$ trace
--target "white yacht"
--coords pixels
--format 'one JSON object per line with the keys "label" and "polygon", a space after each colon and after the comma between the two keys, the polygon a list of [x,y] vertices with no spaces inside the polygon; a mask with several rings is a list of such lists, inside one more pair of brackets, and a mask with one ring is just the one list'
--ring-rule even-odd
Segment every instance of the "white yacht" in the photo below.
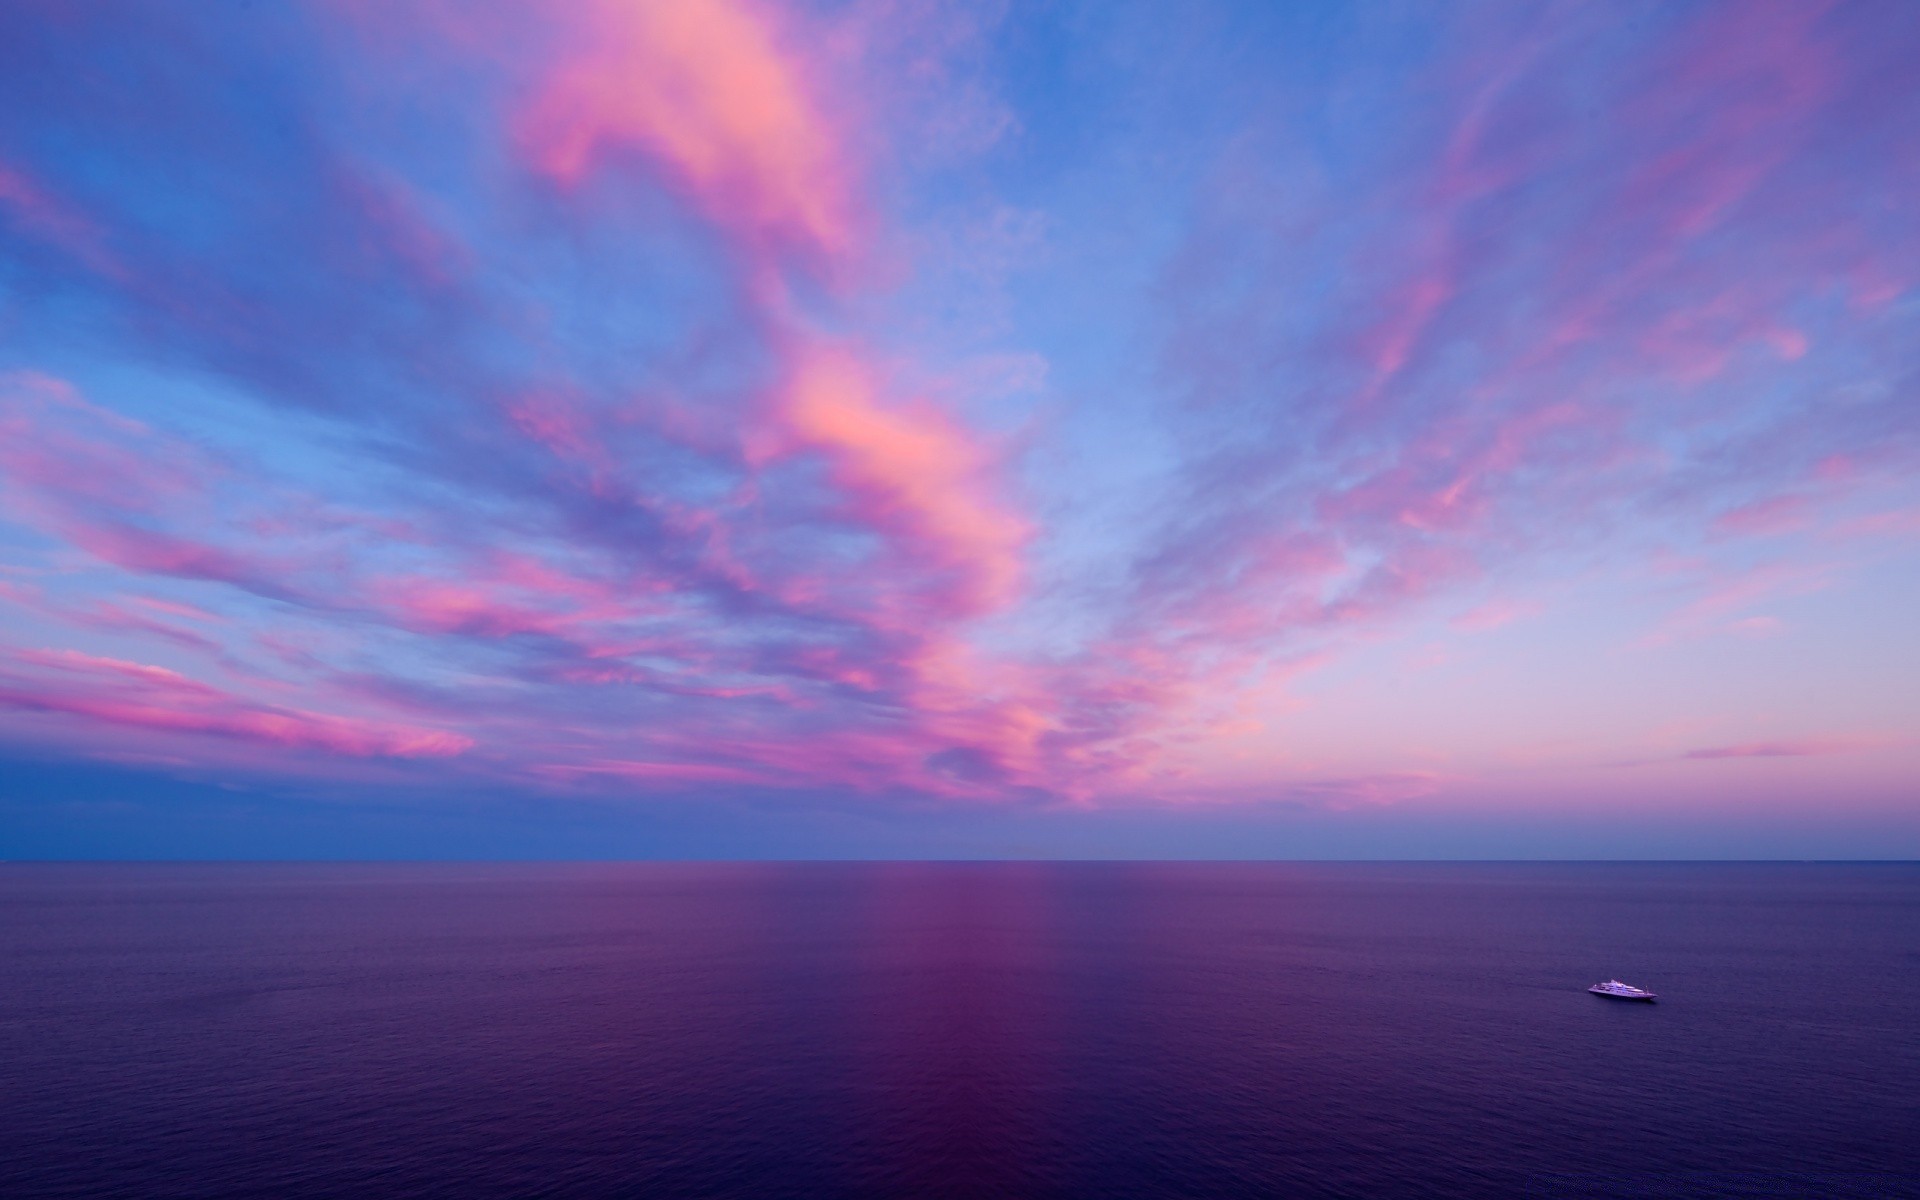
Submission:
{"label": "white yacht", "polygon": [[1624,983],[1616,979],[1611,979],[1591,986],[1588,990],[1593,994],[1628,1000],[1653,1001],[1657,998],[1655,993]]}

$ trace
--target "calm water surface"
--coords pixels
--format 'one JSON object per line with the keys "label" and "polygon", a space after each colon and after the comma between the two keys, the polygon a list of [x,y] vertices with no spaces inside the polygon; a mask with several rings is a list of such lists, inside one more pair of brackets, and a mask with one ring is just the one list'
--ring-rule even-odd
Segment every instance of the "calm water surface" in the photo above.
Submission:
{"label": "calm water surface", "polygon": [[[620,865],[0,865],[0,1196],[1205,1196],[1920,1196],[1920,865],[626,864]],[[1663,994],[1654,1007],[1602,1000],[1583,988],[1613,974]]]}

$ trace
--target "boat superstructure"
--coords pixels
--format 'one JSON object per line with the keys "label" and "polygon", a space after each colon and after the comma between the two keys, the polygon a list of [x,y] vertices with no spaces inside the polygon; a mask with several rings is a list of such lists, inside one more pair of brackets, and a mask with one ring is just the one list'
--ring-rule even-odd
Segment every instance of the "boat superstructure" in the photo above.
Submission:
{"label": "boat superstructure", "polygon": [[1627,984],[1616,979],[1610,979],[1594,985],[1588,989],[1591,993],[1618,999],[1648,1001],[1655,1001],[1656,993]]}

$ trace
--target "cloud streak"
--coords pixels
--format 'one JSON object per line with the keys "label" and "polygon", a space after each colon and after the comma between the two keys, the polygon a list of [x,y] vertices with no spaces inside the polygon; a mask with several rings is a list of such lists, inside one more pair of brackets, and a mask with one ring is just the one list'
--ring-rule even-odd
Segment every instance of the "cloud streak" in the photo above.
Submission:
{"label": "cloud streak", "polygon": [[[1243,793],[1249,729],[1286,741],[1306,683],[1395,638],[1566,639],[1539,581],[1605,579],[1668,611],[1615,640],[1663,661],[1726,629],[1757,650],[1844,633],[1812,616],[1748,612],[1759,602],[1817,605],[1910,543],[1919,446],[1911,289],[1920,272],[1910,136],[1920,99],[1897,80],[1920,32],[1891,9],[1707,5],[1624,21],[1596,8],[1550,23],[1525,6],[1404,14],[1322,46],[1284,14],[1222,10],[1274,67],[1223,88],[1186,58],[1073,50],[1037,66],[1018,53],[1050,13],[992,19],[942,4],[820,9],[752,0],[594,1],[566,7],[318,4],[257,12],[14,8],[0,18],[0,523],[8,554],[0,735],[122,752],[124,740],[244,746],[298,776],[337,760],[410,760],[453,787],[482,777],[533,790],[854,795],[875,803],[1082,805]],[[1321,809],[1421,802],[1466,776],[1414,764],[1407,730],[1356,730],[1354,762],[1301,764],[1269,790]],[[1807,756],[1819,742],[1697,749],[1684,758]],[[1611,735],[1631,742],[1632,698],[1610,681]],[[989,264],[967,261],[979,229],[1009,230]],[[976,384],[1020,362],[1018,387]]]}
{"label": "cloud streak", "polygon": [[66,651],[44,652],[17,649],[11,657],[18,670],[0,671],[0,707],[26,713],[72,716],[108,726],[236,740],[260,746],[315,751],[350,757],[431,758],[455,756],[473,747],[472,740],[459,734],[303,710],[256,704],[166,668]]}
{"label": "cloud streak", "polygon": [[1688,750],[1681,757],[1690,760],[1710,760],[1764,758],[1790,758],[1813,757],[1849,753],[1885,744],[1872,739],[1854,738],[1816,738],[1812,739],[1760,741]]}

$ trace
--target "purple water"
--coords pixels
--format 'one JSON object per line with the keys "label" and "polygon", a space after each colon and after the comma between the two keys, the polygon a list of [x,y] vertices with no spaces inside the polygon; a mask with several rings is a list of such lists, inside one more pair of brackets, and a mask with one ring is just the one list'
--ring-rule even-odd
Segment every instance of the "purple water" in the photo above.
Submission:
{"label": "purple water", "polygon": [[[0,1186],[3,1196],[1224,1196],[1920,1196],[1920,866],[1772,864],[705,864],[699,865],[0,865]],[[1583,989],[1610,975],[1659,991],[1657,1006],[1607,1001]]]}

